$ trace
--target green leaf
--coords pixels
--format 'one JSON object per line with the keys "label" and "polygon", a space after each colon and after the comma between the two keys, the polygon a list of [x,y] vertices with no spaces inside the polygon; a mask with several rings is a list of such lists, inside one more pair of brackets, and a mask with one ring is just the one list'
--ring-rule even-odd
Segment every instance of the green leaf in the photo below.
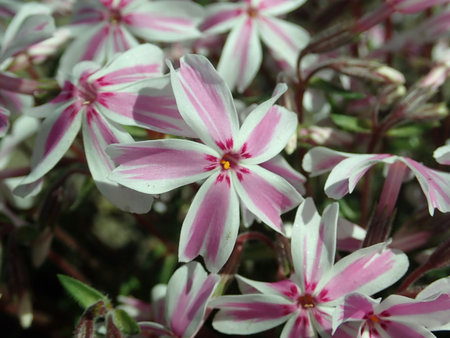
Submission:
{"label": "green leaf", "polygon": [[109,305],[109,301],[106,296],[101,293],[93,288],[71,277],[59,274],[57,276],[59,280],[67,292],[84,308],[86,308],[99,301],[100,300],[104,300]]}
{"label": "green leaf", "polygon": [[337,95],[347,99],[353,100],[356,99],[361,99],[365,97],[364,93],[355,92],[344,89],[328,81],[324,80],[320,78],[313,78],[310,82],[310,86],[313,88],[319,89],[325,92],[326,93],[333,95]]}
{"label": "green leaf", "polygon": [[419,125],[412,125],[408,126],[405,126],[394,128],[388,131],[387,135],[391,137],[408,137],[417,136],[423,134],[427,128],[424,128],[423,125],[417,126]]}
{"label": "green leaf", "polygon": [[361,120],[355,117],[346,115],[338,114],[331,114],[331,118],[334,123],[338,126],[346,130],[351,131],[365,133],[369,133],[371,130],[368,122],[366,121]]}
{"label": "green leaf", "polygon": [[125,311],[120,309],[116,309],[113,313],[113,320],[114,324],[122,333],[127,334],[134,335],[132,334],[137,334],[141,331],[138,325]]}

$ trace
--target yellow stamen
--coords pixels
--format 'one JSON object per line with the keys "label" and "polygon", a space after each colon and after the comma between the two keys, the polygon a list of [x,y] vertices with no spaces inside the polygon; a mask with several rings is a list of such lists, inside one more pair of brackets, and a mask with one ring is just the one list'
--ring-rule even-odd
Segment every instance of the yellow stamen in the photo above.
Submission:
{"label": "yellow stamen", "polygon": [[224,169],[228,170],[230,167],[230,162],[225,160],[221,160],[220,163],[223,167]]}
{"label": "yellow stamen", "polygon": [[371,315],[370,314],[369,319],[375,323],[377,323],[381,320],[375,315]]}
{"label": "yellow stamen", "polygon": [[91,101],[87,100],[82,103],[83,105],[87,105],[91,104]]}

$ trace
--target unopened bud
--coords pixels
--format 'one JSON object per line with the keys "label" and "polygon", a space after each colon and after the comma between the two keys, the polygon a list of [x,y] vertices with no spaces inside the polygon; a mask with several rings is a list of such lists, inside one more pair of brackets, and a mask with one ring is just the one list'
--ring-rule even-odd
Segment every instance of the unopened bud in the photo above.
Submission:
{"label": "unopened bud", "polygon": [[376,61],[346,58],[344,59],[338,59],[331,62],[330,67],[337,71],[347,75],[367,79],[373,81],[397,84],[403,84],[405,81],[403,74],[392,68]]}
{"label": "unopened bud", "polygon": [[389,84],[385,86],[384,86],[379,90],[378,95],[378,101],[381,106],[385,106],[390,105],[397,100],[402,97],[406,94],[406,88],[402,85],[393,84]]}
{"label": "unopened bud", "polygon": [[449,112],[447,108],[445,103],[441,103],[433,104],[425,104],[414,111],[408,113],[408,118],[415,120],[437,120],[445,118]]}

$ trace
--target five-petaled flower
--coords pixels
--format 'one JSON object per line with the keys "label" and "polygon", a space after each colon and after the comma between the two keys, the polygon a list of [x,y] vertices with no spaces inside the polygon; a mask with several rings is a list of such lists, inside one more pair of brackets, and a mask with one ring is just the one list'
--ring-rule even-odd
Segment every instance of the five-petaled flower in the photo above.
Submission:
{"label": "five-petaled flower", "polygon": [[206,10],[206,18],[200,28],[207,34],[216,34],[231,30],[224,47],[218,67],[218,71],[232,90],[236,85],[239,93],[247,88],[256,75],[260,67],[263,54],[259,38],[268,46],[278,59],[285,61],[294,70],[299,52],[309,41],[309,34],[299,26],[275,17],[292,11],[302,5],[306,0],[246,0],[235,3],[219,3],[208,6]]}
{"label": "five-petaled flower", "polygon": [[53,168],[70,147],[79,131],[82,127],[85,151],[90,171],[99,190],[114,204],[123,210],[140,213],[148,211],[151,205],[152,197],[124,187],[108,179],[108,175],[115,167],[103,149],[110,143],[133,142],[132,137],[118,124],[137,125],[162,132],[180,135],[192,135],[190,128],[186,125],[177,111],[168,77],[162,77],[163,59],[162,51],[154,45],[145,44],[118,55],[103,68],[94,62],[86,61],[80,63],[74,68],[71,79],[66,80],[60,94],[47,104],[34,108],[30,112],[33,116],[45,118],[37,138],[31,161],[33,170],[14,191],[22,196],[36,192],[44,175]]}
{"label": "five-petaled flower", "polygon": [[[230,334],[249,334],[267,330],[287,321],[280,337],[317,337],[317,332],[324,337],[330,336],[332,329],[332,314],[337,304],[348,294],[354,292],[371,295],[395,283],[407,270],[408,260],[405,254],[386,248],[386,243],[382,243],[356,251],[335,263],[336,231],[338,216],[338,208],[337,203],[328,206],[320,217],[311,198],[307,198],[298,209],[292,233],[291,250],[295,272],[288,279],[272,283],[257,282],[237,275],[240,288],[244,295],[219,297],[211,302],[211,306],[220,309],[213,322],[213,326],[218,330]],[[352,337],[346,331],[346,326],[336,333],[337,337]]]}
{"label": "five-petaled flower", "polygon": [[286,85],[278,85],[273,97],[256,107],[249,115],[240,128],[231,92],[209,61],[204,56],[188,55],[181,59],[180,71],[171,70],[172,85],[179,110],[183,118],[203,143],[187,140],[173,139],[146,141],[109,147],[108,152],[119,167],[113,171],[111,178],[119,183],[138,191],[150,194],[160,194],[190,183],[205,179],[194,199],[182,226],[179,248],[179,259],[183,262],[192,260],[198,255],[204,256],[207,268],[211,271],[218,271],[228,259],[234,246],[239,227],[239,200],[257,217],[276,231],[284,233],[280,214],[297,206],[303,199],[296,189],[283,178],[258,165],[276,156],[282,150],[295,130],[297,123],[296,115],[284,108],[273,104],[286,91]]}
{"label": "five-petaled flower", "polygon": [[351,323],[353,337],[387,338],[406,337],[435,337],[430,331],[441,330],[448,330],[450,323],[450,276],[434,282],[426,288],[413,299],[398,295],[391,295],[380,303],[380,299],[375,300],[365,295],[356,293],[346,296],[343,303],[338,306],[333,315],[333,325],[335,329],[343,323]]}

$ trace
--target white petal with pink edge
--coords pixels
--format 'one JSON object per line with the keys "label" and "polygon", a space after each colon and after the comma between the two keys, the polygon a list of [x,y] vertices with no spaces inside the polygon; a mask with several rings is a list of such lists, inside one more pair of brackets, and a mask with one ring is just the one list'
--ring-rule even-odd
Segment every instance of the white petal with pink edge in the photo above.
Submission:
{"label": "white petal with pink edge", "polygon": [[258,7],[259,11],[266,15],[272,15],[276,16],[290,12],[301,6],[306,0],[260,0]]}
{"label": "white petal with pink edge", "polygon": [[137,126],[167,134],[196,138],[197,134],[185,123],[178,110],[171,86],[169,76],[139,81],[133,85],[129,85],[119,91],[103,91],[98,93],[96,107],[107,118],[124,125],[132,125]]}
{"label": "white petal with pink edge", "polygon": [[423,191],[428,202],[428,207],[430,215],[434,215],[434,209],[436,208],[442,212],[450,212],[450,173],[443,172],[429,168],[411,159],[404,157],[400,158],[400,160],[408,166],[416,177]]}
{"label": "white petal with pink edge", "polygon": [[150,44],[143,44],[130,49],[125,52],[118,54],[111,60],[102,69],[90,76],[89,81],[98,84],[104,90],[114,90],[114,87],[118,85],[125,85],[149,78],[161,76],[164,68],[164,55],[162,50],[157,46]]}
{"label": "white petal with pink edge", "polygon": [[203,142],[219,151],[232,150],[234,143],[234,139],[239,127],[238,117],[232,96],[230,90],[211,64],[206,57],[198,55],[186,55],[181,60],[180,68],[178,72],[171,68],[171,74],[172,86],[179,110],[186,123],[195,131]]}
{"label": "white petal with pink edge", "polygon": [[247,7],[242,3],[217,3],[207,6],[206,9],[205,18],[203,22],[200,27],[204,34],[217,34],[222,33],[233,28],[237,24],[241,17],[241,16],[246,15],[245,11]]}
{"label": "white petal with pink edge", "polygon": [[304,200],[302,196],[283,178],[257,165],[248,165],[240,167],[231,173],[233,176],[232,183],[244,205],[256,216],[273,229],[279,233],[284,234],[284,230],[280,214],[292,209]]}
{"label": "white petal with pink edge", "polygon": [[82,116],[84,109],[75,104],[70,104],[61,107],[59,111],[55,111],[54,114],[45,119],[37,136],[31,160],[32,169],[30,173],[15,190],[14,193],[23,197],[29,192],[27,188],[21,188],[21,186],[32,184],[42,178],[47,172],[51,170],[67,151],[81,128]]}
{"label": "white petal with pink edge", "polygon": [[213,320],[213,327],[220,332],[231,334],[251,334],[267,330],[281,324],[294,315],[297,309],[297,305],[291,301],[287,300],[283,297],[271,294],[248,294],[250,295],[228,296],[224,296],[213,300],[210,304],[211,307],[220,308]]}
{"label": "white petal with pink edge", "polygon": [[322,296],[323,301],[331,302],[339,299],[350,293],[357,292],[370,295],[382,290],[391,285],[401,278],[407,270],[409,265],[407,256],[404,253],[386,248],[386,243],[381,243],[366,248],[360,249],[343,258],[337,262],[318,284],[316,289]]}
{"label": "white petal with pink edge", "polygon": [[261,38],[266,45],[276,53],[277,57],[287,62],[292,69],[296,69],[297,65],[297,61],[300,50],[306,46],[310,40],[308,32],[299,26],[276,18],[262,15],[257,19],[258,28]]}
{"label": "white petal with pink edge", "polygon": [[262,60],[262,50],[258,34],[256,21],[244,15],[232,30],[228,37],[224,46],[217,70],[221,76],[232,90],[236,87],[239,92],[243,92],[251,83],[255,77],[260,67]]}
{"label": "white petal with pink edge", "polygon": [[177,337],[193,337],[203,322],[207,305],[215,289],[220,277],[215,274],[208,275],[199,262],[191,262],[178,268],[170,279],[168,284],[166,298],[166,309],[165,316],[167,325]]}
{"label": "white petal with pink edge", "polygon": [[324,190],[327,195],[332,198],[337,199],[341,198],[348,193],[352,193],[358,182],[371,167],[380,162],[389,163],[393,163],[397,158],[396,156],[385,154],[353,154],[352,156],[342,161],[334,167],[327,179]]}
{"label": "white petal with pink edge", "polygon": [[141,2],[138,7],[129,6],[123,9],[123,21],[132,33],[148,41],[173,42],[196,38],[200,36],[197,26],[204,17],[204,12],[203,7],[190,1],[154,1],[150,2]]}
{"label": "white petal with pink edge", "polygon": [[300,194],[305,195],[306,191],[304,184],[306,182],[306,178],[300,173],[291,167],[289,163],[285,160],[283,156],[277,155],[269,160],[265,162],[258,164],[262,167],[282,177],[288,181]]}
{"label": "white petal with pink edge", "polygon": [[110,180],[108,177],[114,168],[114,163],[108,156],[104,150],[107,145],[115,143],[133,142],[132,137],[119,126],[111,124],[92,108],[88,107],[84,115],[82,132],[85,151],[87,162],[95,183],[100,192],[113,204],[117,207],[127,212],[140,213],[145,213],[150,210],[153,198],[150,195],[141,193],[130,189]]}
{"label": "white petal with pink edge", "polygon": [[208,178],[202,185],[193,200],[182,226],[179,247],[179,260],[182,262],[190,261],[199,255],[203,257],[208,270],[212,272],[218,272],[226,262],[231,254],[235,244],[239,228],[239,202],[236,193],[230,183],[230,178],[227,174],[217,173]]}
{"label": "white petal with pink edge", "polygon": [[149,194],[160,194],[205,178],[209,176],[220,167],[218,155],[208,147],[202,144],[191,141],[175,139],[165,139],[167,140],[144,141],[127,144],[119,144],[108,146],[106,152],[118,166],[110,176],[112,180],[135,190]]}
{"label": "white petal with pink edge", "polygon": [[152,333],[158,337],[169,337],[173,336],[173,334],[171,330],[163,325],[158,323],[152,322],[145,321],[141,322],[137,322],[140,328],[142,333],[146,334],[150,334],[151,337]]}
{"label": "white petal with pink edge", "polygon": [[310,173],[310,177],[317,176],[330,171],[339,163],[343,160],[353,155],[349,153],[338,152],[328,148],[322,147],[315,147],[308,151],[305,155],[302,162],[302,166],[304,170]]}
{"label": "white petal with pink edge", "polygon": [[[416,297],[417,300],[425,300],[434,299],[437,295],[444,294],[450,295],[450,277],[442,278],[437,280],[429,285],[419,293]],[[450,330],[450,321],[445,325],[435,327],[431,327],[430,330]]]}
{"label": "white petal with pink edge", "polygon": [[5,134],[9,126],[9,114],[10,116],[9,110],[6,109],[0,106],[0,137],[3,137]]}
{"label": "white petal with pink edge", "polygon": [[337,220],[339,211],[337,203],[333,203],[326,208],[321,218],[318,213],[312,198],[307,198],[299,207],[296,215],[292,232],[291,249],[295,272],[299,279],[304,291],[308,293],[313,293],[316,286],[323,276],[328,273],[334,262],[336,243],[336,234]]}
{"label": "white petal with pink edge", "polygon": [[279,84],[276,90],[277,94],[270,99],[256,107],[246,118],[239,132],[235,149],[240,149],[237,151],[243,158],[241,163],[252,164],[258,164],[268,160],[280,153],[296,130],[297,124],[297,118],[296,114],[278,105],[273,105],[276,100],[284,93],[287,88],[286,84]]}

